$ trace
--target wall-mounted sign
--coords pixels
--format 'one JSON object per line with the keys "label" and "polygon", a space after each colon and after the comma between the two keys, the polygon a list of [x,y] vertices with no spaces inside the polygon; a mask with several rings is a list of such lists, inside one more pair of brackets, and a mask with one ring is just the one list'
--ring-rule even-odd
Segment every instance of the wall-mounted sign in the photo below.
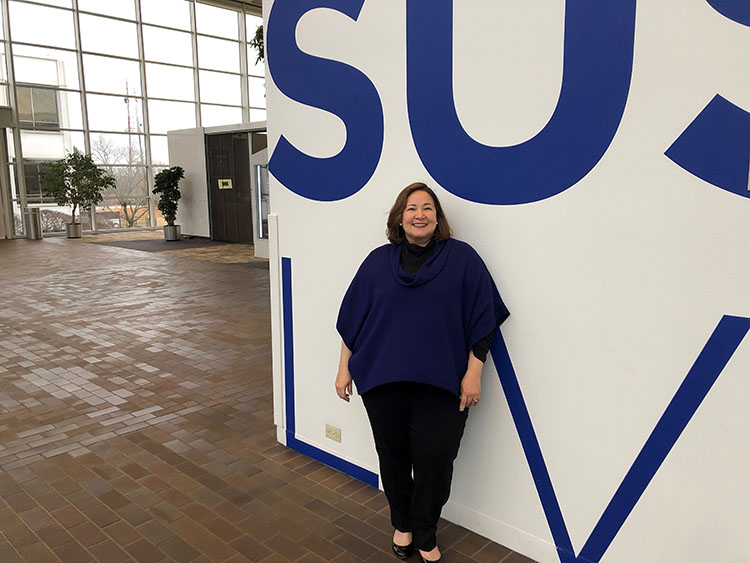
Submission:
{"label": "wall-mounted sign", "polygon": [[232,189],[232,180],[230,179],[218,179],[218,189],[221,190],[225,190]]}
{"label": "wall-mounted sign", "polygon": [[[512,312],[495,337],[483,372],[481,405],[469,415],[444,516],[543,563],[645,561],[750,561],[747,519],[737,507],[749,504],[746,396],[750,396],[750,262],[747,258],[750,235],[750,73],[746,71],[750,36],[750,0],[623,0],[616,2],[475,2],[406,0],[398,3],[363,0],[264,0],[267,80],[269,178],[275,201],[269,216],[276,421],[280,442],[366,483],[380,485],[377,452],[362,404],[342,402],[331,386],[341,340],[333,322],[351,279],[372,249],[384,244],[385,214],[401,189],[412,182],[426,182],[438,195],[457,237],[476,247]],[[326,424],[333,424],[347,436],[340,444],[326,439]],[[390,48],[381,54],[369,39],[387,33]],[[422,371],[405,367],[396,377],[421,381]],[[317,241],[336,241],[336,252]],[[393,291],[419,292],[418,284]]]}

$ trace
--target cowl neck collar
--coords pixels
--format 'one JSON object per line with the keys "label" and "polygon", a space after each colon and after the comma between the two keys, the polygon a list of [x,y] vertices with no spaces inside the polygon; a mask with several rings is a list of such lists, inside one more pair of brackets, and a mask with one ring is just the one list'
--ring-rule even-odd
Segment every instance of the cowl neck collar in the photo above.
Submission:
{"label": "cowl neck collar", "polygon": [[421,257],[428,253],[431,253],[434,247],[436,241],[433,237],[427,245],[423,246],[418,246],[420,245],[409,243],[405,238],[401,243],[402,245],[408,253],[416,257]]}
{"label": "cowl neck collar", "polygon": [[391,264],[392,272],[397,283],[407,287],[421,285],[431,280],[439,274],[446,263],[449,253],[452,239],[447,239],[446,241],[434,241],[434,249],[432,254],[419,269],[416,274],[408,274],[400,267],[400,258],[402,250],[401,244],[391,245],[390,252]]}

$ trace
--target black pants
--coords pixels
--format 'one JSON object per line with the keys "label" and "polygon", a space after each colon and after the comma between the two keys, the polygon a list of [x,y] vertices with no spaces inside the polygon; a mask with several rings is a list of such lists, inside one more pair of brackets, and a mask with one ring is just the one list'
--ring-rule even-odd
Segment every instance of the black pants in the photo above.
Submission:
{"label": "black pants", "polygon": [[415,547],[428,552],[436,546],[436,529],[442,508],[449,498],[453,469],[469,410],[459,411],[459,398],[448,391],[427,384],[399,382],[381,385],[363,394],[362,398],[370,420],[379,459],[381,479],[390,506],[392,526],[403,532],[412,532]]}

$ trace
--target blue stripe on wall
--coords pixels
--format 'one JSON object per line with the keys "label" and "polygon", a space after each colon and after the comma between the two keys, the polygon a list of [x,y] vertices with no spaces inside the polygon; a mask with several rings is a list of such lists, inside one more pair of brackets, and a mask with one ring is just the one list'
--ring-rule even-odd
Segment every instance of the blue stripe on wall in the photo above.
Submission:
{"label": "blue stripe on wall", "polygon": [[377,474],[365,469],[325,451],[310,445],[300,440],[296,436],[294,377],[294,356],[293,333],[292,276],[291,259],[283,256],[281,262],[284,350],[285,405],[287,446],[294,450],[374,487],[378,487],[379,479]]}
{"label": "blue stripe on wall", "polygon": [[293,434],[296,432],[295,409],[294,378],[294,360],[292,298],[291,259],[286,257],[282,257],[282,292],[283,314],[284,353],[285,379],[285,399],[286,429]]}
{"label": "blue stripe on wall", "polygon": [[491,346],[493,359],[516,426],[561,563],[580,562],[599,562],[691,419],[750,329],[750,317],[723,316],[700,353],[600,518],[578,556],[574,553],[570,538],[514,368],[502,336],[498,330]]}

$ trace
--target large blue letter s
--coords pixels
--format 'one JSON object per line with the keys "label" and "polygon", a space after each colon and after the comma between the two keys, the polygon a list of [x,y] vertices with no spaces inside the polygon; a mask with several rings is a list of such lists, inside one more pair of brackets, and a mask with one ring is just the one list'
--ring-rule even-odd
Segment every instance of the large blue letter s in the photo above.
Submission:
{"label": "large blue letter s", "polygon": [[269,169],[280,182],[293,192],[313,200],[330,201],[346,198],[361,189],[373,174],[380,158],[383,140],[383,114],[380,99],[372,82],[360,71],[346,64],[309,55],[298,48],[295,38],[296,24],[306,12],[316,8],[328,8],[340,11],[356,21],[365,0],[276,0],[269,15],[266,34],[266,46],[269,71],[277,87],[288,97],[301,103],[328,111],[342,119],[346,128],[346,142],[342,150],[332,157],[322,158],[311,157],[297,149],[282,134],[269,161]]}
{"label": "large blue letter s", "polygon": [[559,194],[583,178],[601,159],[618,129],[628,95],[632,70],[636,0],[566,0],[563,74],[561,91],[556,109],[543,130],[524,143],[506,147],[491,147],[475,141],[464,130],[456,113],[453,92],[453,0],[407,0],[407,88],[409,117],[416,148],[426,168],[445,189],[462,198],[481,203],[509,205],[537,201]]}
{"label": "large blue letter s", "polygon": [[[750,113],[717,94],[674,142],[665,153],[667,157],[692,174],[722,189],[750,199]],[[709,4],[720,13],[736,23],[750,27],[750,0],[708,0]]]}

